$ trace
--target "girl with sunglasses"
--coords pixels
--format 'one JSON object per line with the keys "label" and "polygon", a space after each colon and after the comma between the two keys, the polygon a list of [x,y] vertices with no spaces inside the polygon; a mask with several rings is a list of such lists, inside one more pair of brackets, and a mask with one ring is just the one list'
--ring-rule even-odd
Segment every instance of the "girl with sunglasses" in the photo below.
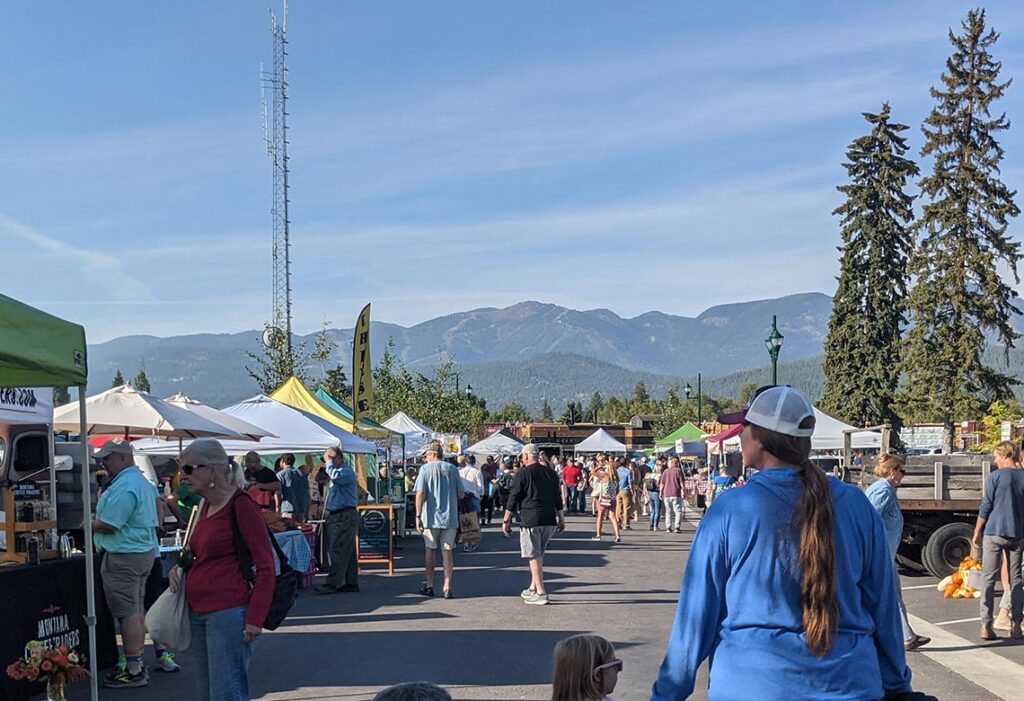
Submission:
{"label": "girl with sunglasses", "polygon": [[609,695],[614,690],[623,667],[622,660],[615,658],[615,651],[611,643],[602,637],[595,635],[581,634],[564,639],[556,645],[554,653],[554,676],[552,701],[611,701]]}

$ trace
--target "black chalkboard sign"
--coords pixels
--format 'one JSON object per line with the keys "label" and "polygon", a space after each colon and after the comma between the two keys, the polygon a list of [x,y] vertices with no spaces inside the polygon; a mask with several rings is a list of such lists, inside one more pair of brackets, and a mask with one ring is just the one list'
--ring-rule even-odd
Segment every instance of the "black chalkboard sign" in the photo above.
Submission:
{"label": "black chalkboard sign", "polygon": [[359,516],[359,523],[357,545],[357,560],[360,564],[365,563],[389,564],[389,573],[393,573],[393,543],[392,539],[393,525],[393,509],[389,504],[378,506],[358,506]]}

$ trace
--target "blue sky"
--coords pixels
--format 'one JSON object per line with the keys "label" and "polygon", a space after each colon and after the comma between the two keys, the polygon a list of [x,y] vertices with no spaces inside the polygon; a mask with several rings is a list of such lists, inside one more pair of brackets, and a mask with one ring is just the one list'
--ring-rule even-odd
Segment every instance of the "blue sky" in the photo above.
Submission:
{"label": "blue sky", "polygon": [[[444,313],[534,299],[582,309],[604,307],[628,317],[653,309],[691,316],[712,305],[806,291],[834,292],[839,236],[835,218],[844,149],[867,128],[860,114],[891,101],[895,119],[905,122],[915,156],[923,141],[918,126],[933,104],[928,95],[950,53],[945,31],[961,22],[970,2],[730,2],[339,2],[292,0],[289,16],[294,328],[305,334],[324,322],[349,327],[366,301],[373,301],[375,318],[409,325]],[[264,150],[258,81],[259,62],[271,62],[267,2],[19,3],[6,7],[0,45],[3,128],[0,132],[0,292],[86,325],[91,342],[131,333],[228,332],[260,327],[270,314],[270,164]],[[1003,135],[1005,181],[1024,190],[1024,5],[1012,1],[986,4],[1006,76],[1018,79],[1000,106],[1019,124]]]}

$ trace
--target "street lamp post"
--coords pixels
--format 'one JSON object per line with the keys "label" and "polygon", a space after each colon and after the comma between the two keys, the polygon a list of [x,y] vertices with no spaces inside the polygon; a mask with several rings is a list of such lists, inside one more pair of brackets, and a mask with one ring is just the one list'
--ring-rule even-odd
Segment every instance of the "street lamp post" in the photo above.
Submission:
{"label": "street lamp post", "polygon": [[[697,401],[698,425],[702,424],[702,377],[701,373],[698,373],[697,382]],[[688,401],[690,400],[693,389],[689,383],[686,383],[684,387],[684,392]]]}
{"label": "street lamp post", "polygon": [[773,319],[771,332],[765,342],[766,347],[769,353],[772,363],[772,385],[778,384],[777,379],[777,365],[779,353],[785,337],[778,331],[777,324],[777,318],[774,314]]}

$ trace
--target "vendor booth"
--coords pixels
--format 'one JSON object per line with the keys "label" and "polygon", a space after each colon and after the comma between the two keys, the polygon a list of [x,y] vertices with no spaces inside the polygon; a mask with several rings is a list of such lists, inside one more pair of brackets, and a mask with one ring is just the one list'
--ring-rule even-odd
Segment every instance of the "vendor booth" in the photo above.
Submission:
{"label": "vendor booth", "polygon": [[[97,675],[98,663],[111,663],[116,656],[112,622],[107,614],[98,626],[95,563],[92,541],[92,497],[89,448],[84,439],[78,445],[85,556],[58,558],[41,564],[6,565],[0,568],[0,616],[5,632],[0,638],[0,666],[5,668],[24,652],[25,645],[34,638],[57,645],[65,643],[77,648],[87,659],[91,675],[90,692],[92,701],[98,699]],[[21,415],[20,423],[50,418],[31,410],[52,405],[52,387],[77,387],[81,412],[77,431],[86,436],[85,388],[87,380],[87,353],[84,329],[0,294],[0,393],[7,406],[3,413],[5,426]],[[13,464],[11,451],[5,450],[1,460],[4,503],[17,502],[16,492],[34,492],[40,485],[30,485],[31,472],[49,471],[49,499],[51,510],[55,502],[54,456],[51,421],[44,422],[51,431],[49,452],[31,464]],[[15,681],[4,675],[0,682],[0,699],[21,699],[40,692],[43,685]],[[13,526],[18,533],[35,533],[35,518],[19,525],[19,516],[27,516],[27,509],[4,510],[4,527]],[[17,553],[17,543],[7,540],[5,553]]]}
{"label": "vendor booth", "polygon": [[[391,434],[386,428],[373,426],[366,420],[361,420],[358,425],[354,424],[351,414],[347,416],[328,405],[317,396],[312,393],[296,378],[292,377],[271,394],[270,398],[274,400],[316,416],[334,425],[351,434],[370,439],[387,439]],[[332,404],[341,408],[339,404],[332,399]]]}
{"label": "vendor booth", "polygon": [[443,440],[443,435],[430,428],[403,412],[399,412],[384,422],[382,426],[403,437],[403,445],[404,455],[408,457],[420,455],[426,444],[434,440]]}
{"label": "vendor booth", "polygon": [[620,442],[603,429],[599,429],[574,447],[574,453],[625,453],[627,449],[624,443]]}
{"label": "vendor booth", "polygon": [[[283,404],[264,395],[258,395],[226,408],[220,411],[273,433],[257,441],[221,440],[222,444],[229,455],[241,455],[251,451],[264,455],[276,455],[286,453],[316,453],[338,445],[344,453],[357,454],[375,454],[376,448],[371,442],[362,439],[319,417]],[[181,450],[177,441],[147,439],[134,442],[135,451],[150,455],[177,456]]]}
{"label": "vendor booth", "polygon": [[815,407],[814,409],[816,422],[814,432],[811,439],[813,451],[840,451],[844,449],[844,432],[851,431],[852,448],[856,450],[871,449],[880,449],[882,445],[882,434],[872,431],[856,431],[855,427],[839,420],[821,411]]}
{"label": "vendor booth", "polygon": [[521,454],[524,443],[503,428],[496,431],[489,436],[467,448],[464,452],[469,454],[480,455],[509,456],[517,456]]}
{"label": "vendor booth", "polygon": [[655,446],[656,452],[662,452],[674,448],[679,440],[685,443],[692,443],[699,442],[706,437],[705,433],[691,422],[687,422],[668,435],[656,441]]}

